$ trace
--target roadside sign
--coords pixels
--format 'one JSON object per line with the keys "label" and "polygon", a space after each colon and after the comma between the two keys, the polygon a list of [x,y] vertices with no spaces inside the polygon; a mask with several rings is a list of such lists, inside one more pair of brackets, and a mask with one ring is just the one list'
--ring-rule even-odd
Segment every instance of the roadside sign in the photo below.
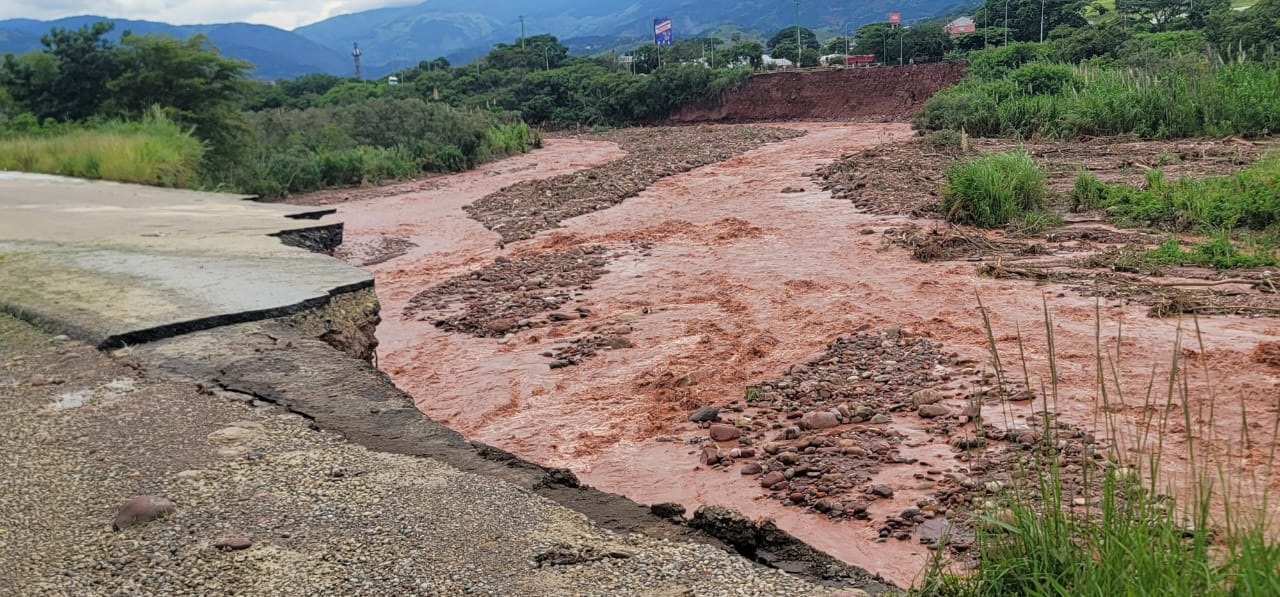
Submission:
{"label": "roadside sign", "polygon": [[901,16],[899,12],[890,12],[889,15],[889,23],[893,25],[897,25],[901,23]]}
{"label": "roadside sign", "polygon": [[659,46],[672,46],[672,22],[670,18],[660,18],[654,20],[655,44]]}

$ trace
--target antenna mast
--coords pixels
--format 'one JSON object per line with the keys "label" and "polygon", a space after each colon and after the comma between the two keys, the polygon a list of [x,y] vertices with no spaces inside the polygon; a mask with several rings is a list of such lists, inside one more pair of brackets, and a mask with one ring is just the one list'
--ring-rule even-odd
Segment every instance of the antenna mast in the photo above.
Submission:
{"label": "antenna mast", "polygon": [[353,58],[355,71],[355,76],[357,80],[362,80],[361,57],[361,52],[358,46],[358,43],[353,43],[353,50],[350,52]]}

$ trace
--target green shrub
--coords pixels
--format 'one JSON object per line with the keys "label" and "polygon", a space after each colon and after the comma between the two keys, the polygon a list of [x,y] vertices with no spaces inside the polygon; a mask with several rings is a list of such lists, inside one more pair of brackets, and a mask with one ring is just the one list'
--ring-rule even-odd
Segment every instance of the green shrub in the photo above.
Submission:
{"label": "green shrub", "polygon": [[1036,62],[1021,66],[1010,73],[1009,77],[1026,93],[1031,95],[1056,94],[1061,92],[1075,81],[1074,68],[1065,65]]}
{"label": "green shrub", "polygon": [[1030,43],[1020,42],[989,49],[971,52],[968,58],[970,75],[980,80],[996,80],[1004,77],[1010,72],[1028,63],[1046,61],[1052,56],[1053,52],[1052,46],[1047,43]]}
{"label": "green shrub", "polygon": [[1046,191],[1045,174],[1024,151],[990,154],[954,165],[947,171],[947,182],[943,190],[942,210],[949,221],[985,227],[1001,227],[1029,212],[1043,209]]}
{"label": "green shrub", "polygon": [[927,145],[935,150],[953,153],[961,153],[965,151],[966,140],[963,132],[952,129],[943,129],[931,133],[925,137],[924,141]]}

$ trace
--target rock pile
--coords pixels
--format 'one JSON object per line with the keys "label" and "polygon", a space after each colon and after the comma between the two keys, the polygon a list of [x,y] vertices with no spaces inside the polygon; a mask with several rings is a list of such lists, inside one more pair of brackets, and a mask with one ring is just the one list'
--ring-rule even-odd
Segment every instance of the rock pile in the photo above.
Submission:
{"label": "rock pile", "polygon": [[802,136],[804,132],[790,129],[747,126],[705,127],[685,127],[626,129],[590,136],[597,139],[616,142],[630,154],[624,159],[576,173],[518,183],[483,198],[464,208],[468,215],[499,234],[503,243],[531,238],[539,232],[557,227],[563,220],[612,207],[640,193],[660,179],[724,160],[770,143]]}
{"label": "rock pile", "polygon": [[445,330],[483,337],[501,337],[512,332],[555,322],[588,317],[591,313],[584,307],[561,311],[579,292],[590,288],[590,284],[604,274],[609,255],[603,245],[574,247],[566,251],[512,258],[498,257],[492,264],[474,272],[456,277],[419,293],[410,300],[404,315],[428,321]]}

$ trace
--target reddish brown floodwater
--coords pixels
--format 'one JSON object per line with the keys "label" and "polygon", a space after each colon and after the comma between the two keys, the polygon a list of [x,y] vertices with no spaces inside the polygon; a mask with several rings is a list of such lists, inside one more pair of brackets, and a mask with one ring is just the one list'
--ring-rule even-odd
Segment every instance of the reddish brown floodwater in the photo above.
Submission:
{"label": "reddish brown floodwater", "polygon": [[[869,215],[814,188],[807,174],[843,153],[909,136],[912,131],[903,124],[791,124],[811,134],[668,178],[619,206],[567,221],[564,228],[499,250],[496,235],[464,215],[461,207],[514,182],[566,173],[622,158],[625,154],[609,143],[553,138],[539,151],[438,180],[429,190],[341,205],[348,243],[358,245],[396,236],[418,245],[407,254],[372,267],[382,305],[380,364],[426,414],[469,435],[543,464],[571,468],[588,484],[646,503],[717,504],[778,521],[780,526],[819,548],[905,586],[916,578],[929,552],[913,542],[874,543],[877,527],[860,521],[836,524],[765,498],[755,483],[735,473],[698,472],[694,445],[654,441],[656,434],[686,439],[695,434],[685,409],[667,403],[650,382],[667,374],[712,373],[692,390],[706,405],[741,396],[747,384],[777,378],[784,368],[821,353],[829,339],[864,325],[891,325],[945,344],[946,349],[986,361],[985,335],[975,296],[987,304],[1006,359],[1016,357],[1016,329],[1022,329],[1033,373],[1047,373],[1042,302],[1054,317],[1063,412],[1076,422],[1096,426],[1095,301],[1056,286],[977,278],[971,263],[917,263],[901,250],[883,251],[881,235],[860,233],[905,224],[906,218]],[[615,242],[641,238],[652,243],[650,255],[624,254],[580,300],[594,315],[556,330],[556,337],[577,335],[602,322],[630,321],[634,348],[599,354],[575,367],[551,371],[542,353],[554,341],[545,330],[526,331],[507,342],[449,333],[401,314],[410,296],[434,284],[480,267],[497,256],[584,241]],[[1217,397],[1215,419],[1193,420],[1192,435],[1249,477],[1265,464],[1276,403],[1277,376],[1248,356],[1257,343],[1280,335],[1280,323],[1267,319],[1209,318],[1199,321],[1204,352],[1192,337],[1183,342],[1183,353],[1207,363],[1211,377],[1191,376],[1192,393],[1207,404],[1210,386]],[[1115,364],[1127,395],[1118,413],[1135,420],[1150,375],[1168,371],[1179,321],[1145,317],[1146,307],[1111,301],[1101,304],[1102,340],[1114,345],[1118,323],[1123,321],[1123,353]],[[888,467],[877,480],[899,489],[894,498],[871,506],[876,519],[912,506],[925,493],[904,471]],[[908,441],[903,455],[934,460],[943,468],[956,464],[947,446]],[[1188,435],[1179,413],[1163,446],[1176,468]],[[918,432],[911,422],[894,422],[909,436]],[[784,187],[805,187],[809,192],[781,194]],[[1249,445],[1240,430],[1249,426]]]}

